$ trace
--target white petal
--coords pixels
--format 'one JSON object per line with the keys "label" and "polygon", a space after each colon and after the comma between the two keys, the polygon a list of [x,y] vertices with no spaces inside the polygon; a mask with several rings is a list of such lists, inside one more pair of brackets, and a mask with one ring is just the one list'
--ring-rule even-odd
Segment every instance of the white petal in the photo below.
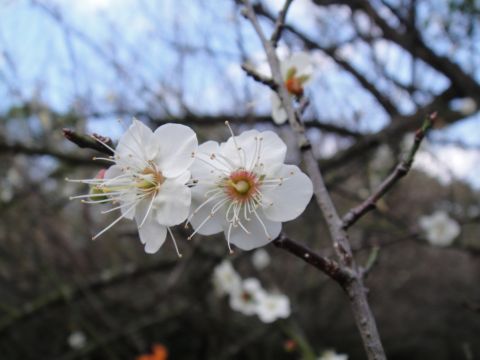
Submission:
{"label": "white petal", "polygon": [[220,166],[216,160],[210,158],[211,155],[219,153],[219,146],[218,142],[212,141],[207,141],[199,146],[198,149],[195,160],[190,169],[192,174],[192,178],[197,179],[209,179],[213,176],[218,173],[214,168],[221,168],[226,170],[225,166]]}
{"label": "white petal", "polygon": [[289,69],[293,67],[297,69],[296,76],[307,75],[311,75],[313,69],[311,56],[305,52],[298,52],[293,54],[288,58],[284,61],[281,62],[282,75],[285,80],[289,70]]}
{"label": "white petal", "polygon": [[167,177],[176,177],[180,175],[190,167],[194,160],[194,154],[197,150],[198,144],[197,138],[195,132],[190,128],[186,126],[178,124],[166,124],[159,127],[154,134],[155,140],[158,144],[159,147],[157,156],[155,161],[163,175]]}
{"label": "white petal", "polygon": [[117,165],[112,165],[106,170],[104,175],[104,179],[112,179],[123,174],[123,171],[121,170],[121,166]]}
{"label": "white petal", "polygon": [[155,218],[160,224],[168,226],[178,225],[187,219],[191,202],[191,191],[189,187],[179,182],[172,179],[166,179],[166,181],[161,185],[153,204],[155,214]]}
{"label": "white petal", "polygon": [[283,165],[279,172],[277,173],[277,177],[282,177],[285,179],[281,185],[271,188],[262,191],[263,196],[266,206],[262,211],[268,219],[282,222],[292,220],[299,216],[305,209],[311,199],[313,192],[313,187],[310,178],[306,175],[295,165]]}
{"label": "white petal", "polygon": [[272,113],[272,117],[275,123],[277,124],[281,124],[285,123],[288,119],[288,117],[286,111],[283,106],[278,95],[274,92],[273,91],[271,95]]}
{"label": "white petal", "polygon": [[[235,137],[236,144],[243,150],[240,155],[236,149],[233,139],[231,138],[225,143],[220,146],[220,151],[223,156],[227,157],[231,160],[235,160],[235,162],[251,171],[256,163],[260,163],[263,167],[257,171],[263,174],[269,174],[278,170],[284,161],[286,154],[286,146],[282,139],[273,131],[268,131],[260,132],[256,130],[248,130]],[[242,164],[238,161],[239,157],[243,160]],[[256,160],[259,156],[259,161]]]}
{"label": "white petal", "polygon": [[[251,220],[243,223],[250,233],[248,235],[240,226],[231,229],[230,242],[243,250],[251,250],[266,245],[277,237],[280,233],[282,227],[280,222],[275,222],[267,219],[261,214],[259,214],[262,221],[265,226],[269,236],[267,236],[264,229],[258,219],[257,219],[253,213]],[[227,238],[228,231],[228,227],[223,229]]]}
{"label": "white petal", "polygon": [[[191,222],[192,225],[195,230],[199,227],[210,214],[212,210],[212,207],[220,200],[213,200],[198,210],[197,209],[207,198],[204,196],[205,192],[211,189],[211,187],[201,186],[195,186],[192,190],[192,201],[191,212],[196,211],[195,215],[192,217]],[[198,233],[202,235],[212,235],[221,232],[223,229],[223,225],[225,222],[225,210],[220,210],[214,214],[212,218],[202,225]]]}
{"label": "white petal", "polygon": [[147,161],[153,159],[157,152],[158,145],[155,143],[151,129],[138,120],[134,119],[130,127],[123,135],[120,139],[116,149],[117,163],[122,166],[127,166],[141,169],[147,167]]}
{"label": "white petal", "polygon": [[167,231],[166,227],[157,223],[154,219],[150,218],[138,229],[141,242],[145,245],[145,252],[151,254],[157,252],[163,244],[166,238]]}
{"label": "white petal", "polygon": [[244,131],[234,139],[231,137],[225,142],[220,145],[219,151],[221,155],[229,160],[233,164],[229,170],[233,170],[242,167],[246,168],[251,164],[253,159],[255,150],[256,142],[255,138],[260,136],[260,131],[253,129],[252,130]]}

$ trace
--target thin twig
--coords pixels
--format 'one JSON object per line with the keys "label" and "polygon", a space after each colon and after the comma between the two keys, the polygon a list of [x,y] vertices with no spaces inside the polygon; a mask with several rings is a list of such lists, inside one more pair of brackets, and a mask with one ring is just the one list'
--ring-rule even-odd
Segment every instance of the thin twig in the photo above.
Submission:
{"label": "thin twig", "polygon": [[269,87],[274,91],[278,90],[277,89],[277,86],[275,82],[270,78],[263,75],[258,72],[249,64],[246,63],[241,65],[241,68],[250,76],[256,81],[261,83]]}
{"label": "thin twig", "polygon": [[277,47],[278,42],[281,37],[285,24],[286,16],[288,12],[289,8],[293,1],[294,0],[286,0],[282,9],[279,14],[277,19],[275,23],[275,27],[270,39],[270,41],[273,47]]}
{"label": "thin twig", "polygon": [[436,113],[431,113],[425,120],[421,128],[416,131],[414,143],[407,157],[397,165],[393,172],[381,183],[375,192],[359,205],[351,209],[343,218],[343,224],[342,225],[343,229],[347,229],[355,223],[368,212],[376,208],[376,204],[395,184],[409,172],[414,161],[415,155],[419,148],[423,139],[432,126],[436,117]]}
{"label": "thin twig", "polygon": [[62,130],[65,138],[75,144],[81,148],[88,148],[93,149],[105,154],[109,155],[113,155],[112,151],[109,149],[114,147],[112,140],[108,137],[106,137],[96,134],[89,135],[85,134],[79,134],[73,130],[66,128]]}

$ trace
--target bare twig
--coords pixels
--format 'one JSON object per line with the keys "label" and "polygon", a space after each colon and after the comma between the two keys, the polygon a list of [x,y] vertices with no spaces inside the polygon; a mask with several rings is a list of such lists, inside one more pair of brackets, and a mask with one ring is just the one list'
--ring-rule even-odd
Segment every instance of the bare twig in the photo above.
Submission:
{"label": "bare twig", "polygon": [[340,284],[344,284],[351,280],[352,274],[345,269],[341,268],[337,262],[321,255],[302,244],[299,243],[287,237],[283,234],[282,234],[274,240],[273,244],[277,247],[285,250],[300,258],[304,261],[320,270]]}
{"label": "bare twig", "polygon": [[428,130],[431,128],[436,117],[436,113],[431,113],[425,120],[421,128],[417,130],[414,143],[407,157],[397,165],[393,172],[379,185],[378,189],[363,202],[359,205],[351,209],[343,218],[342,228],[347,229],[355,223],[368,212],[376,208],[376,203],[403,177],[408,173],[413,163],[415,155],[419,148]]}
{"label": "bare twig", "polygon": [[275,23],[275,27],[270,39],[270,41],[273,47],[277,47],[278,42],[281,37],[281,35],[285,25],[285,21],[290,5],[292,4],[293,0],[286,0],[282,9],[279,14]]}
{"label": "bare twig", "polygon": [[279,61],[273,45],[266,37],[259,23],[253,8],[248,0],[243,0],[244,7],[244,14],[251,23],[260,39],[270,66],[273,80],[278,84],[278,94],[285,110],[291,127],[296,134],[299,147],[308,173],[312,180],[316,199],[326,221],[338,257],[342,268],[351,270],[354,276],[352,280],[342,286],[347,293],[352,307],[355,320],[363,341],[369,360],[382,360],[386,358],[377,328],[366,297],[366,293],[361,274],[353,258],[347,233],[342,227],[342,222],[331,199],[316,160],[311,149],[310,143],[305,134],[305,129],[296,113],[287,90],[283,82]]}
{"label": "bare twig", "polygon": [[277,87],[276,83],[270,78],[263,75],[258,72],[250,65],[246,63],[241,65],[241,68],[250,76],[256,81],[261,83],[269,87],[274,91],[276,91]]}
{"label": "bare twig", "polygon": [[84,134],[79,134],[73,130],[65,128],[63,130],[63,134],[66,139],[72,142],[81,148],[88,148],[93,149],[108,155],[113,155],[112,151],[108,148],[113,148],[113,144],[111,139],[97,134],[88,135]]}

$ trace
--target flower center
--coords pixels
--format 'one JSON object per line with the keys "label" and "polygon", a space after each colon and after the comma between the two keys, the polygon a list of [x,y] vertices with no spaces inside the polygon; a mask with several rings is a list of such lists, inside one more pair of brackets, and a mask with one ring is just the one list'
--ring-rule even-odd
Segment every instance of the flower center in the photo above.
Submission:
{"label": "flower center", "polygon": [[296,77],[293,76],[285,81],[285,85],[289,93],[299,97],[303,95],[303,84],[300,78]]}
{"label": "flower center", "polygon": [[241,295],[242,300],[246,303],[248,303],[253,302],[254,298],[253,298],[252,294],[246,291],[243,291]]}
{"label": "flower center", "polygon": [[258,181],[257,177],[254,173],[244,170],[238,170],[231,173],[225,185],[225,189],[228,196],[233,200],[244,202],[248,200],[257,192],[258,188]]}
{"label": "flower center", "polygon": [[138,188],[147,192],[158,189],[165,180],[161,172],[152,167],[148,167],[143,170],[136,184]]}
{"label": "flower center", "polygon": [[304,90],[303,86],[305,82],[309,80],[309,75],[301,75],[297,76],[297,69],[296,67],[292,67],[288,69],[288,70],[285,81],[285,86],[290,94],[300,97],[303,95]]}

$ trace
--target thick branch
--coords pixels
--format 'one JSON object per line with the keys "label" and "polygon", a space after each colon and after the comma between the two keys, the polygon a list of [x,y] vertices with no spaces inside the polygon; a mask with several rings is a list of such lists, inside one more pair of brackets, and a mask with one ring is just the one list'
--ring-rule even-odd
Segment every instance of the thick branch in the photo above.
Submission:
{"label": "thick branch", "polygon": [[322,256],[304,245],[297,242],[287,237],[283,234],[282,234],[272,242],[277,247],[286,250],[311,265],[323,272],[343,286],[352,279],[352,274],[339,266],[339,264],[335,261]]}
{"label": "thick branch", "polygon": [[45,155],[54,157],[63,162],[74,165],[83,165],[98,166],[102,163],[98,162],[93,162],[91,157],[79,156],[75,154],[71,154],[54,149],[46,147],[34,146],[27,145],[17,142],[12,143],[0,143],[0,153],[11,153],[15,154],[19,153],[21,154],[37,156],[41,156]]}
{"label": "thick branch", "polygon": [[367,301],[365,290],[361,275],[352,256],[348,236],[342,227],[342,223],[332,202],[316,160],[311,149],[310,143],[305,134],[305,129],[300,120],[297,116],[292,104],[291,99],[284,84],[280,68],[280,64],[273,45],[266,38],[256,16],[255,11],[248,0],[244,0],[245,7],[244,14],[250,21],[260,39],[269,63],[274,81],[278,84],[278,94],[285,110],[291,127],[296,134],[299,147],[302,151],[302,155],[308,173],[311,177],[317,202],[321,209],[325,219],[342,267],[353,271],[354,279],[343,286],[350,300],[356,323],[361,335],[365,349],[370,360],[382,360],[386,358],[374,319]]}

